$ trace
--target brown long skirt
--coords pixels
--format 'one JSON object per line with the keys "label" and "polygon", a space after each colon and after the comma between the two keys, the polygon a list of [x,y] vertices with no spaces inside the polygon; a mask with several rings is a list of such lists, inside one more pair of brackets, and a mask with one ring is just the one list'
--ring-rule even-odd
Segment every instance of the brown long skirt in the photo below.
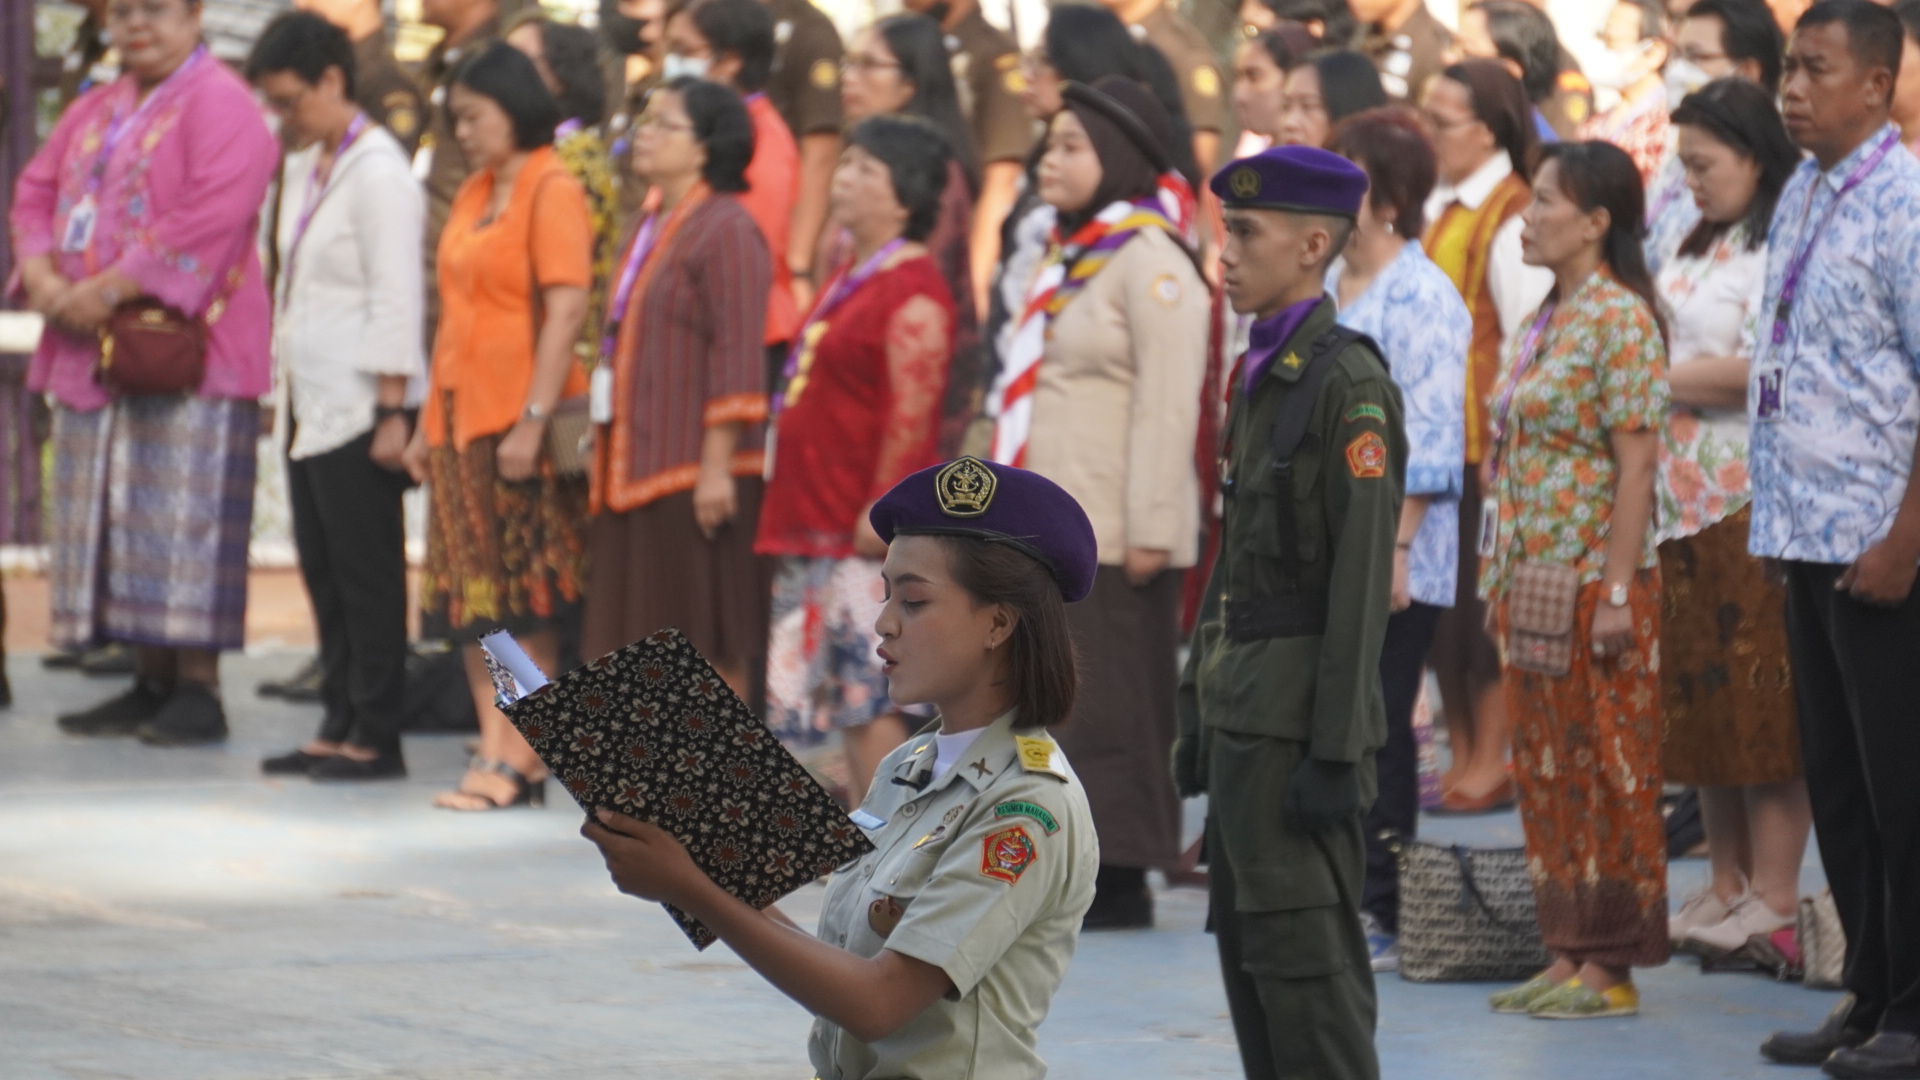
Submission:
{"label": "brown long skirt", "polygon": [[1170,869],[1178,863],[1182,805],[1171,783],[1170,752],[1175,733],[1174,703],[1177,684],[1178,619],[1185,571],[1165,570],[1143,588],[1130,586],[1121,567],[1100,566],[1090,596],[1066,609],[1079,660],[1080,682],[1075,708],[1068,723],[1052,730],[1085,788],[1100,842],[1103,866]]}
{"label": "brown long skirt", "polygon": [[1664,581],[1661,688],[1667,726],[1663,760],[1668,780],[1689,785],[1732,786],[1781,782],[1802,775],[1796,708],[1785,629],[1783,588],[1767,579],[1758,560],[1747,553],[1750,508],[1743,509],[1695,535],[1665,542],[1658,548]]}
{"label": "brown long skirt", "polygon": [[591,566],[581,651],[591,660],[666,627],[678,627],[709,661],[720,666],[761,659],[766,656],[774,560],[757,556],[752,551],[764,486],[759,477],[738,477],[736,516],[709,541],[702,536],[695,519],[691,490],[669,495],[625,513],[604,512],[590,519],[587,547]]}

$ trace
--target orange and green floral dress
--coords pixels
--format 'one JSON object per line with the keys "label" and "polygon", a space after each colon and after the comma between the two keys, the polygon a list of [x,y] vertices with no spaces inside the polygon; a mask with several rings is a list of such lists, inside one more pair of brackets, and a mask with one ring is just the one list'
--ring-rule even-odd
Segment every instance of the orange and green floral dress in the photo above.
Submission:
{"label": "orange and green floral dress", "polygon": [[1614,431],[1660,431],[1670,406],[1664,339],[1648,305],[1604,270],[1592,276],[1552,312],[1531,359],[1512,382],[1528,335],[1518,335],[1490,404],[1500,439],[1491,490],[1499,500],[1494,555],[1484,562],[1480,591],[1495,607],[1500,640],[1505,640],[1505,595],[1515,568],[1526,560],[1575,566],[1582,581],[1576,608],[1572,670],[1559,678],[1509,668],[1503,685],[1514,725],[1514,770],[1543,939],[1555,955],[1616,967],[1657,965],[1668,957],[1664,826],[1660,812],[1662,731],[1659,684],[1659,578],[1651,522],[1629,599],[1635,645],[1609,661],[1592,657],[1590,629],[1598,605],[1617,474],[1609,436]]}

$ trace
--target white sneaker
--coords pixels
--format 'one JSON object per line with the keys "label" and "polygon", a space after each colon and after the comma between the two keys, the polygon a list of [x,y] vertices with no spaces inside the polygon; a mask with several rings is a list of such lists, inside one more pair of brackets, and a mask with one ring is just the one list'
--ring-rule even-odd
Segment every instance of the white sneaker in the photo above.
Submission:
{"label": "white sneaker", "polygon": [[1709,881],[1687,897],[1678,912],[1669,918],[1669,937],[1674,946],[1682,946],[1693,929],[1719,924],[1731,914],[1733,906],[1724,902],[1715,894]]}
{"label": "white sneaker", "polygon": [[1398,971],[1400,958],[1397,947],[1397,936],[1386,933],[1372,913],[1362,912],[1363,930],[1366,936],[1370,953],[1372,970],[1377,973]]}
{"label": "white sneaker", "polygon": [[1768,934],[1795,924],[1796,914],[1781,915],[1776,913],[1760,898],[1749,894],[1739,900],[1726,918],[1710,926],[1696,927],[1688,932],[1686,942],[1709,959],[1724,957],[1743,948],[1752,936]]}

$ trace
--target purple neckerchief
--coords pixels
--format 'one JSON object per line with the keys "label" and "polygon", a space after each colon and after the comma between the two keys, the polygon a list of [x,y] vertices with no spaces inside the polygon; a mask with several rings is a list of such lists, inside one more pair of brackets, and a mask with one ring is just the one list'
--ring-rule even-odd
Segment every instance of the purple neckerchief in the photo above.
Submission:
{"label": "purple neckerchief", "polygon": [[1243,393],[1250,398],[1254,389],[1270,368],[1279,350],[1302,326],[1322,298],[1317,297],[1296,303],[1269,317],[1255,322],[1250,328],[1248,348],[1243,363]]}

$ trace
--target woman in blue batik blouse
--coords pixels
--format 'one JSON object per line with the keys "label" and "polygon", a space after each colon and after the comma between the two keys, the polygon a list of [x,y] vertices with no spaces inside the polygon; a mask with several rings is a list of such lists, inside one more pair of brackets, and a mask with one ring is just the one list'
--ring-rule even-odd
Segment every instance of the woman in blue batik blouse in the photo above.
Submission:
{"label": "woman in blue batik blouse", "polygon": [[1437,178],[1434,152],[1411,110],[1390,107],[1368,110],[1343,121],[1330,138],[1330,149],[1347,157],[1367,173],[1371,185],[1344,256],[1329,269],[1328,284],[1340,307],[1340,323],[1369,335],[1378,343],[1403,397],[1410,456],[1394,564],[1391,617],[1380,664],[1388,727],[1387,744],[1376,755],[1380,792],[1365,824],[1368,863],[1362,905],[1376,972],[1397,968],[1398,869],[1383,830],[1413,837],[1420,809],[1412,713],[1440,612],[1454,603],[1465,446],[1464,395],[1472,319],[1455,286],[1422,250],[1423,206]]}

